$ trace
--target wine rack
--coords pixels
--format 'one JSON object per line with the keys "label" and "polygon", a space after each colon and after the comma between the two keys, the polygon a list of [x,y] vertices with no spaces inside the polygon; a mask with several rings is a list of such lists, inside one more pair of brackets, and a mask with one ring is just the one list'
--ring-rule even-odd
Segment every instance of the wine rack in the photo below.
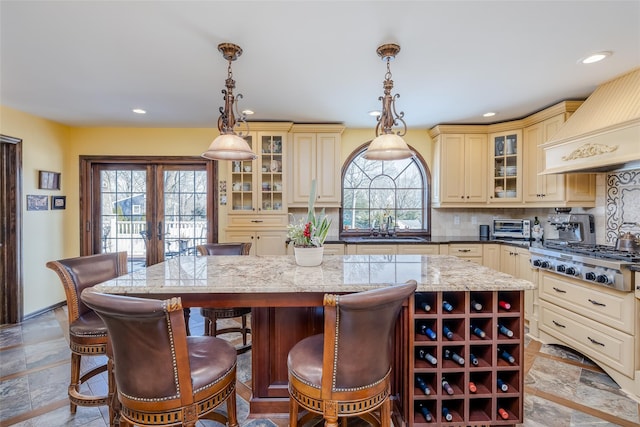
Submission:
{"label": "wine rack", "polygon": [[[419,292],[415,294],[414,303],[411,308],[409,366],[410,371],[409,400],[409,426],[424,426],[513,425],[523,422],[523,412],[524,296],[523,291],[468,291],[464,292]],[[435,364],[426,359],[426,353],[436,358]],[[435,332],[435,336],[423,333],[427,328]],[[443,388],[443,379],[447,382],[450,388]],[[430,307],[430,311],[423,310],[425,303]],[[428,393],[423,392],[423,384],[427,386]],[[499,351],[509,353],[504,358]]]}

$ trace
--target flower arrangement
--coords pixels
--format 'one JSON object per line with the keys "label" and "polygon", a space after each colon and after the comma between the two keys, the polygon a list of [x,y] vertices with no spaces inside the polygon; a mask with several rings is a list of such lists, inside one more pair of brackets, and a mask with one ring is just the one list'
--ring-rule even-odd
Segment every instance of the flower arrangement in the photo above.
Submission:
{"label": "flower arrangement", "polygon": [[295,247],[322,247],[327,236],[332,221],[325,215],[324,208],[318,217],[315,213],[314,205],[316,190],[316,182],[314,179],[312,182],[308,206],[307,220],[301,219],[296,223],[292,223],[288,225],[288,237],[293,243]]}

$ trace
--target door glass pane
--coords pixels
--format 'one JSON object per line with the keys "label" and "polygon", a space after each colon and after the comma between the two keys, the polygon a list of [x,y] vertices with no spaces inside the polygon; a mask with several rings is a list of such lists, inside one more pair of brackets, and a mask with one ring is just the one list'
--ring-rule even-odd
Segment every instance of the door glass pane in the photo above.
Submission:
{"label": "door glass pane", "polygon": [[196,253],[195,247],[199,244],[206,243],[207,239],[207,207],[206,203],[207,197],[207,175],[205,170],[184,170],[180,171],[172,170],[164,170],[164,177],[164,255],[165,259],[181,255],[192,255]]}
{"label": "door glass pane", "polygon": [[130,264],[128,269],[132,271],[145,265],[147,248],[146,247],[147,226],[146,209],[146,172],[142,170],[101,170],[100,175],[101,196],[100,217],[102,236],[102,252],[107,253],[127,251]]}

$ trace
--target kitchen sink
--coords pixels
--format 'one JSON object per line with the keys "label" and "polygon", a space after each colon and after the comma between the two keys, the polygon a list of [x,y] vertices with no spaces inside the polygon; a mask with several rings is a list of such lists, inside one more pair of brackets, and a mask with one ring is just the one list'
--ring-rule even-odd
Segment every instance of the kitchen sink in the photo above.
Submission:
{"label": "kitchen sink", "polygon": [[424,242],[428,240],[424,237],[416,236],[395,236],[391,237],[381,236],[363,236],[361,237],[345,237],[341,239],[347,243],[403,243]]}

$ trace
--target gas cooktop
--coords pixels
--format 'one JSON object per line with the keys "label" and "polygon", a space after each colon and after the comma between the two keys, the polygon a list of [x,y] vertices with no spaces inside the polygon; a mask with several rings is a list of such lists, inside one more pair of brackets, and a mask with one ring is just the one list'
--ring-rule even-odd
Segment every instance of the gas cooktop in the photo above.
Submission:
{"label": "gas cooktop", "polygon": [[602,245],[590,245],[578,243],[572,243],[546,242],[542,245],[546,248],[557,250],[566,253],[579,254],[584,256],[588,256],[601,259],[621,261],[631,263],[636,263],[640,262],[640,253],[616,250],[614,246]]}

